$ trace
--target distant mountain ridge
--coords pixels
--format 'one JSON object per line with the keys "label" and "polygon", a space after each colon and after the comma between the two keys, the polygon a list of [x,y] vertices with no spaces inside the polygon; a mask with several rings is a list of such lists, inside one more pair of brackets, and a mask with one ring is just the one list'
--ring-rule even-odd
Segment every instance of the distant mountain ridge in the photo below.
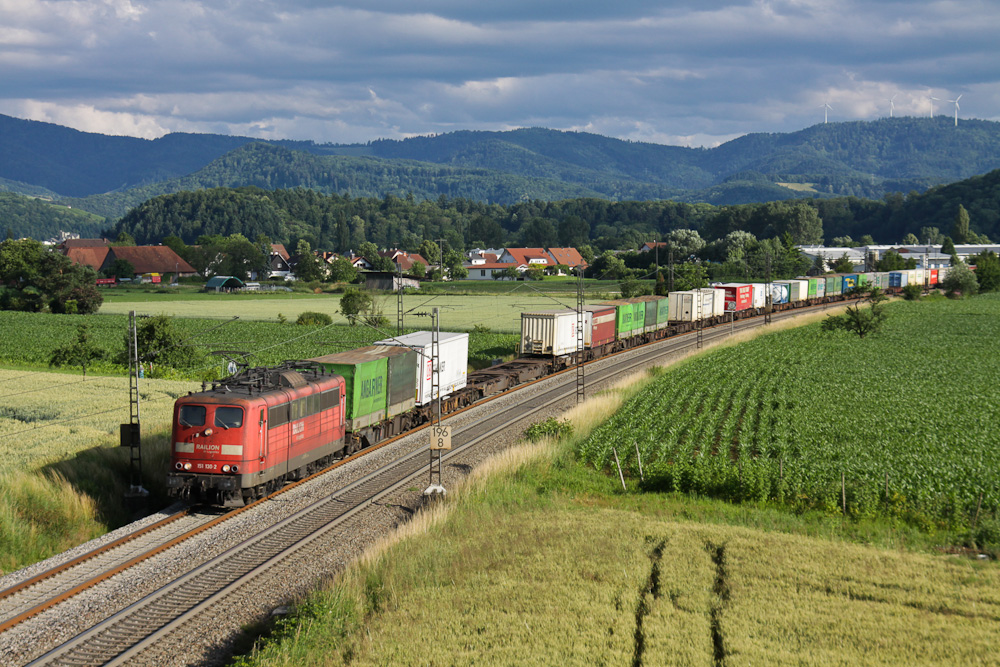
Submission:
{"label": "distant mountain ridge", "polygon": [[786,134],[749,134],[709,150],[624,141],[587,133],[531,128],[503,132],[461,131],[434,136],[344,145],[296,141],[261,141],[246,137],[178,133],[151,140],[86,133],[52,124],[0,116],[0,189],[38,196],[50,193],[77,207],[114,219],[149,197],[192,188],[255,186],[266,188],[305,187],[355,196],[413,195],[420,198],[459,197],[496,203],[588,197],[622,200],[675,199],[679,201],[736,204],[811,196],[854,196],[881,199],[886,193],[919,191],[1000,168],[1000,122],[961,120],[957,128],[948,116],[821,124]]}

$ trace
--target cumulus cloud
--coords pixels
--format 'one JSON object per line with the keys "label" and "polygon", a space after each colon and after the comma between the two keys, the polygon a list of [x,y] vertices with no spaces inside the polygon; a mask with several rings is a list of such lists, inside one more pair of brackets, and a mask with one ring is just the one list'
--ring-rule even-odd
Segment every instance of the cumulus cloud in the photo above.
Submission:
{"label": "cumulus cloud", "polygon": [[[895,115],[930,114],[929,88],[944,101],[963,93],[962,115],[995,118],[1000,107],[1000,80],[993,26],[1000,24],[1000,5],[989,2],[783,0],[681,0],[662,7],[640,0],[581,0],[571,6],[550,0],[471,3],[454,0],[342,0],[333,4],[311,0],[230,0],[224,4],[198,0],[0,0],[0,59],[5,85],[0,92],[0,112],[106,133],[151,137],[171,131],[199,131],[346,142],[456,130],[542,126],[589,131],[635,140],[686,145],[713,145],[751,131],[791,131],[823,121],[823,104],[831,105],[830,120],[870,119],[888,115],[889,99],[894,97]],[[935,113],[952,113],[937,102]]]}

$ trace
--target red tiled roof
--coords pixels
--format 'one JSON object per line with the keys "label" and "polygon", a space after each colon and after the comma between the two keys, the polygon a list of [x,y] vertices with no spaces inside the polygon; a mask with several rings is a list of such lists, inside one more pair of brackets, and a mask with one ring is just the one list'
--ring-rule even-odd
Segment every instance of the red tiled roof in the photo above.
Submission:
{"label": "red tiled roof", "polygon": [[285,260],[289,260],[290,256],[288,252],[283,244],[278,244],[272,243],[271,248],[273,253],[277,253],[279,255]]}
{"label": "red tiled roof", "polygon": [[195,269],[167,246],[115,246],[110,248],[101,268],[109,267],[116,259],[123,259],[129,261],[133,266],[136,273],[172,273],[176,271],[180,273],[196,273]]}
{"label": "red tiled roof", "polygon": [[66,254],[71,260],[78,264],[89,266],[99,271],[101,268],[110,250],[108,246],[86,246],[84,247],[72,247],[67,249]]}
{"label": "red tiled roof", "polygon": [[427,260],[417,253],[399,253],[394,260],[400,267],[404,271],[409,271],[415,263],[419,262],[423,264],[425,268],[428,266]]}
{"label": "red tiled roof", "polygon": [[[531,259],[545,259],[545,265],[555,264],[544,248],[507,248],[506,253],[510,254],[518,264],[529,264]],[[536,264],[541,264],[541,262],[536,262]]]}
{"label": "red tiled roof", "polygon": [[586,266],[587,264],[578,251],[574,248],[548,248],[549,252],[557,264],[565,265],[569,267]]}
{"label": "red tiled roof", "polygon": [[108,239],[101,238],[103,239],[67,239],[58,244],[56,248],[61,251],[65,252],[71,249],[101,247],[107,247],[109,243]]}

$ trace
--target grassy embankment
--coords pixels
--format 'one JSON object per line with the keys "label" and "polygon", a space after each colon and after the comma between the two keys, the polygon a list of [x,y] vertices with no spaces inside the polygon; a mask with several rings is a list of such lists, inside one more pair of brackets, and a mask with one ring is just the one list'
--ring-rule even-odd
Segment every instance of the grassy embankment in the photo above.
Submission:
{"label": "grassy embankment", "polygon": [[848,516],[800,505],[793,511],[775,501],[748,501],[737,504],[674,492],[644,491],[633,477],[624,492],[616,476],[581,463],[576,455],[596,428],[624,405],[698,367],[699,358],[594,398],[567,416],[575,428],[571,438],[517,448],[472,475],[471,480],[370,553],[328,588],[310,597],[291,618],[280,622],[270,642],[237,663],[254,665],[397,664],[713,664],[733,662],[752,664],[967,664],[993,661],[1000,636],[1000,570],[995,563],[943,555],[935,548],[958,536],[940,530],[926,532],[898,517]]}

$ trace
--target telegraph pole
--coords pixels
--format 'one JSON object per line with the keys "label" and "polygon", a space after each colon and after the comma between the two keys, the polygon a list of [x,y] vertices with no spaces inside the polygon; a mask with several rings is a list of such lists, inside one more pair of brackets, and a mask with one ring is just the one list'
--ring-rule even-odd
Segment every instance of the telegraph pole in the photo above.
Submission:
{"label": "telegraph pole", "polygon": [[403,334],[403,297],[404,293],[402,267],[398,263],[397,288],[397,337]]}
{"label": "telegraph pole", "polygon": [[673,249],[672,244],[668,250],[668,292],[674,292],[674,270]]}
{"label": "telegraph pole", "polygon": [[[431,441],[429,451],[430,456],[429,467],[429,486],[424,492],[425,496],[443,495],[445,491],[442,482],[442,451],[451,449],[451,438],[450,429],[441,426],[440,360],[440,351],[439,347],[440,329],[439,309],[435,306],[432,310],[432,342],[431,346],[432,366],[432,384],[431,395],[435,402],[435,412],[434,421],[431,427]],[[437,482],[435,485],[435,460],[437,464]]]}
{"label": "telegraph pole", "polygon": [[576,401],[578,405],[585,400],[585,378],[584,355],[585,340],[584,331],[585,324],[584,307],[584,293],[583,270],[583,266],[578,266],[577,295],[577,323],[576,336],[577,340],[576,373]]}
{"label": "telegraph pole", "polygon": [[697,301],[697,305],[696,348],[700,350],[703,346],[703,334],[704,326],[703,319],[704,309],[703,307],[705,295],[701,287],[694,290]]}
{"label": "telegraph pole", "polygon": [[771,256],[766,254],[765,293],[765,300],[764,323],[771,324],[772,302],[771,268]]}
{"label": "telegraph pole", "polygon": [[144,498],[148,496],[148,491],[142,487],[141,471],[140,402],[138,383],[140,370],[137,343],[137,319],[135,311],[130,311],[128,341],[130,393],[130,421],[120,425],[120,446],[130,447],[130,487],[126,494],[126,499]]}

